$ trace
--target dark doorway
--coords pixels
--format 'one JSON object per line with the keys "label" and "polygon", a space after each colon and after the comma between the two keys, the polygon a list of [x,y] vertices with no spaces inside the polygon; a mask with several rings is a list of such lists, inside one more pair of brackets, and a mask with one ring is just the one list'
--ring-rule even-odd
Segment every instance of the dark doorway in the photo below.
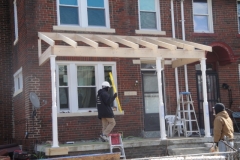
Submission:
{"label": "dark doorway", "polygon": [[[207,70],[206,73],[207,91],[207,97],[209,109],[209,114],[211,133],[212,133],[214,117],[213,114],[213,108],[212,108],[215,104],[216,103],[220,101],[219,86],[219,84],[218,75],[216,71],[211,71]],[[198,111],[199,111],[198,115],[199,121],[199,125],[201,132],[201,134],[204,134],[204,123],[203,104],[203,100],[202,81],[202,75],[201,71],[197,71],[196,73],[197,83],[197,92],[198,102]]]}
{"label": "dark doorway", "polygon": [[[154,71],[142,71],[143,92],[144,111],[144,131],[159,131],[160,129],[159,116],[159,101],[158,86],[157,73]],[[165,111],[160,111],[160,112],[164,112]]]}

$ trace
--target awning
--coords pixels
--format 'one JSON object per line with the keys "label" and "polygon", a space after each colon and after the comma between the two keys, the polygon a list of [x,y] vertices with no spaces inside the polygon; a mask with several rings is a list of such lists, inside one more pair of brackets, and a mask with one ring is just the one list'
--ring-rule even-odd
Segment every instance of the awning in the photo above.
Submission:
{"label": "awning", "polygon": [[[198,61],[203,58],[205,58],[205,51],[212,52],[212,47],[210,46],[200,44],[181,40],[172,38],[162,37],[133,36],[106,35],[86,34],[63,33],[43,32],[38,32],[39,42],[38,40],[38,45],[39,65],[43,64],[48,60],[50,55],[62,56],[101,57],[138,58],[155,58],[160,57],[164,59],[174,59],[172,62],[172,66],[173,68],[192,63]],[[47,47],[42,44],[42,41],[46,42],[49,45]],[[43,48],[47,49],[42,53]]]}

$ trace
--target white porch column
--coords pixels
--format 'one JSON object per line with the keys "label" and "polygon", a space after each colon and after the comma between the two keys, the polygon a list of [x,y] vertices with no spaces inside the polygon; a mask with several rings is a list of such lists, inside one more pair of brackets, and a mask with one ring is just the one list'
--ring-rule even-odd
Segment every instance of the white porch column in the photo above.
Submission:
{"label": "white porch column", "polygon": [[201,61],[201,66],[202,76],[202,80],[203,96],[203,107],[204,117],[205,133],[205,137],[211,137],[210,133],[209,112],[209,108],[207,98],[207,91],[206,76],[206,58],[202,58]]}
{"label": "white porch column", "polygon": [[161,140],[166,139],[165,123],[165,119],[164,106],[162,94],[162,78],[161,73],[162,69],[161,60],[163,59],[158,57],[156,60],[157,76],[158,80],[158,84],[159,98],[159,116],[160,124],[160,128]]}
{"label": "white porch column", "polygon": [[52,147],[59,147],[58,142],[58,131],[57,114],[56,97],[56,69],[55,64],[56,66],[56,60],[55,62],[56,56],[54,55],[50,55],[51,74],[51,78],[52,92],[52,136],[53,140]]}

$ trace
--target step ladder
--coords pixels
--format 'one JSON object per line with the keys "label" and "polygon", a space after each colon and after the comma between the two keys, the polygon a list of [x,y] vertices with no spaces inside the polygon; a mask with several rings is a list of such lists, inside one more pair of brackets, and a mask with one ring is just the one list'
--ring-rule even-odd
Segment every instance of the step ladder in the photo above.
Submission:
{"label": "step ladder", "polygon": [[[177,128],[176,124],[177,120],[182,120],[184,124],[183,128],[184,132],[184,135],[187,137],[191,135],[193,134],[191,133],[197,133],[201,138],[201,134],[198,123],[195,111],[192,99],[191,94],[190,92],[180,92],[179,96],[178,105],[176,112],[174,123],[173,131],[173,135],[176,133],[178,128]],[[193,129],[194,127],[194,131]]]}
{"label": "step ladder", "polygon": [[121,135],[120,133],[115,133],[113,134],[109,134],[109,139],[110,149],[110,153],[113,153],[113,149],[116,148],[120,149],[121,153],[120,158],[126,159],[126,157],[123,144],[122,140]]}

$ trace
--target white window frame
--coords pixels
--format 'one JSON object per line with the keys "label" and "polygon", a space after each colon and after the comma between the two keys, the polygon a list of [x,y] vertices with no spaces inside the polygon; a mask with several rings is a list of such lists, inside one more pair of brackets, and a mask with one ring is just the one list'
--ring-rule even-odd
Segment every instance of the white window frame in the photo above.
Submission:
{"label": "white window frame", "polygon": [[18,22],[17,7],[17,0],[14,0],[13,4],[14,6],[14,23],[15,35],[15,39],[14,44],[15,46],[18,41]]}
{"label": "white window frame", "polygon": [[[96,62],[90,61],[84,62],[70,61],[72,62],[66,61],[57,61],[56,64],[56,72],[57,96],[57,101],[58,113],[76,113],[93,112],[97,112],[97,108],[83,108],[79,109],[78,106],[78,100],[77,102],[78,97],[77,88],[78,88],[77,81],[77,66],[95,66],[96,88],[96,97],[97,95],[97,91],[103,87],[101,85],[104,80],[104,66],[112,66],[112,73],[116,87],[117,88],[116,62]],[[61,65],[66,65],[67,67],[68,79],[69,97],[69,109],[60,109],[59,86],[59,80],[58,76],[59,74],[59,70],[58,66]],[[116,101],[114,101],[114,106],[117,106]]]}
{"label": "white window frame", "polygon": [[87,8],[88,8],[87,4],[87,0],[77,0],[78,2],[78,7],[79,19],[79,23],[81,24],[77,25],[72,25],[60,24],[60,12],[59,7],[60,3],[59,1],[61,0],[57,0],[57,14],[58,26],[63,26],[68,27],[66,26],[73,27],[90,28],[110,28],[109,6],[109,2],[108,0],[104,0],[105,14],[105,18],[106,26],[89,26],[88,23],[88,19]]}
{"label": "white window frame", "polygon": [[156,29],[147,29],[141,28],[141,24],[140,9],[140,0],[138,0],[138,14],[139,26],[139,30],[135,30],[135,33],[138,34],[146,34],[161,35],[166,35],[166,32],[161,30],[161,22],[160,9],[160,5],[159,0],[155,0],[156,17],[156,21],[157,27]]}
{"label": "white window frame", "polygon": [[14,78],[14,92],[13,96],[15,96],[23,91],[23,79],[22,70],[22,66],[18,71],[17,70],[13,76]]}
{"label": "white window frame", "polygon": [[[212,0],[207,0],[208,8],[208,14],[194,14],[194,7],[193,3],[194,5],[194,0],[192,0],[192,4],[193,18],[193,29],[195,33],[214,33],[213,24],[212,8]],[[208,25],[209,31],[199,30],[195,30],[194,27],[195,29],[194,24],[194,16],[197,15],[203,15],[208,17]]]}
{"label": "white window frame", "polygon": [[239,19],[240,17],[240,13],[238,13],[238,1],[240,4],[240,0],[237,0],[237,13],[238,27],[238,33],[240,33],[240,23]]}

